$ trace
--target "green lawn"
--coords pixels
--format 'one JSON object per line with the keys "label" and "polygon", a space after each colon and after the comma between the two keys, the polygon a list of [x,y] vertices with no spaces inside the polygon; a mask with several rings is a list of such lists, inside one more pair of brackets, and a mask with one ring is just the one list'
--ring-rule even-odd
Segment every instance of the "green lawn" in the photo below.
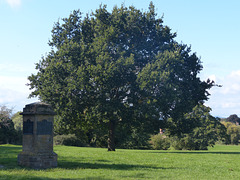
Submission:
{"label": "green lawn", "polygon": [[54,151],[58,154],[58,168],[45,170],[34,170],[17,166],[17,156],[20,151],[21,153],[21,146],[5,145],[0,146],[0,164],[5,167],[0,169],[0,179],[29,179],[33,180],[40,179],[93,179],[185,179],[211,179],[240,179],[240,146],[224,146],[218,145],[208,151],[166,151],[144,150],[125,150],[119,149],[115,152],[109,152],[105,149],[95,148],[84,148],[60,146],[54,147]]}

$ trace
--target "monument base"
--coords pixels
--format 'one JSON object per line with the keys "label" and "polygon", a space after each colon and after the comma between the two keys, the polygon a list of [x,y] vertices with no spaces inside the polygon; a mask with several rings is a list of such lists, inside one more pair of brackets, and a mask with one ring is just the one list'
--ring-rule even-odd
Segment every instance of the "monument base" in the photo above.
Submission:
{"label": "monument base", "polygon": [[48,154],[41,154],[27,153],[23,153],[23,152],[18,155],[18,163],[20,166],[24,166],[36,169],[42,169],[53,168],[57,167],[57,154],[53,152],[54,153]]}

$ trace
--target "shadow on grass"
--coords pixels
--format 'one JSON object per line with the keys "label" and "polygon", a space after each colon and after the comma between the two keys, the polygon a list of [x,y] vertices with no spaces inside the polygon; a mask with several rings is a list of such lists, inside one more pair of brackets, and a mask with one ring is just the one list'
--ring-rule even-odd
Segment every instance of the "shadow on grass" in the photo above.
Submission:
{"label": "shadow on grass", "polygon": [[[17,180],[56,180],[56,178],[41,177],[32,176],[26,175],[7,175],[1,176],[0,174],[0,179],[3,180],[10,180],[8,179]],[[112,179],[103,178],[99,176],[100,177],[95,177],[79,178],[57,178],[59,180],[75,180],[73,179],[82,180],[110,180]]]}
{"label": "shadow on grass", "polygon": [[[58,162],[58,166],[57,168],[64,171],[65,170],[76,170],[78,171],[82,169],[104,169],[117,170],[121,170],[125,171],[135,169],[133,170],[147,169],[151,170],[162,169],[162,170],[167,169],[177,169],[175,168],[165,168],[159,167],[138,165],[120,164],[110,164],[92,163],[70,162],[59,160]],[[20,180],[54,180],[57,178],[52,178],[41,176],[43,177],[37,177],[33,175],[25,174],[11,175],[7,175],[1,176],[1,168],[0,170],[0,180],[4,179],[9,180],[7,179]],[[74,178],[58,178],[56,179],[65,180],[72,180],[76,179],[81,180],[111,180],[111,178],[106,178],[99,176],[95,177],[91,177],[81,178],[82,177]],[[124,178],[128,178],[139,179],[145,178],[149,179],[151,177],[146,177],[149,175],[146,173],[137,173],[134,175],[124,175],[120,177]],[[37,173],[39,170],[28,168],[24,168],[19,166],[15,167],[6,167],[2,169],[5,170],[9,170],[13,171],[16,170],[23,169],[27,172],[28,171],[33,171]]]}
{"label": "shadow on grass", "polygon": [[[88,163],[88,162],[75,161],[73,162],[63,160],[59,159],[58,162],[58,168],[69,169],[102,169],[117,170],[121,170],[144,169],[150,169],[154,170],[159,169],[169,169],[169,168],[159,167],[154,166],[150,165],[146,165],[126,164],[118,164],[112,163],[106,164],[102,163],[98,163],[98,161]],[[175,169],[173,168],[171,168],[171,169]]]}

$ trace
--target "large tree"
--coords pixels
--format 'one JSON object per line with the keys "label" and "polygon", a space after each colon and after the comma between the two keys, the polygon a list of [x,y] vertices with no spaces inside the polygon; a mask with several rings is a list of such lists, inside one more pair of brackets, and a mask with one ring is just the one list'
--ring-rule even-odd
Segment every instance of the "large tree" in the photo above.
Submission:
{"label": "large tree", "polygon": [[131,127],[152,128],[158,128],[160,123],[166,121],[170,116],[173,120],[173,129],[177,127],[181,132],[185,125],[181,117],[184,113],[188,112],[199,102],[207,99],[208,93],[207,91],[214,83],[201,81],[197,76],[202,68],[200,60],[186,45],[177,43],[174,39],[176,34],[171,32],[170,27],[163,25],[162,18],[157,17],[154,6],[151,2],[148,11],[143,12],[133,7],[115,7],[110,13],[104,5],[90,15],[83,17],[79,10],[73,11],[68,18],[64,18],[62,22],[57,22],[52,31],[52,38],[49,44],[53,50],[36,65],[37,74],[29,76],[30,88],[34,90],[30,96],[39,96],[41,100],[51,104],[62,118],[61,123],[71,130],[89,128],[108,128],[109,133],[108,146],[109,151],[115,150],[115,131],[118,125]]}

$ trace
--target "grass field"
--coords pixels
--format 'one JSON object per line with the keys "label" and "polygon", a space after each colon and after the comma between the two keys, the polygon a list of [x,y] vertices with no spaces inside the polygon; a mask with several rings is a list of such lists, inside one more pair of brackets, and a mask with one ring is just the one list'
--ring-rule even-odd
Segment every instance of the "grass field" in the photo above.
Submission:
{"label": "grass field", "polygon": [[0,165],[5,166],[0,169],[0,179],[24,179],[22,180],[30,179],[32,180],[43,179],[51,180],[56,179],[88,179],[93,180],[102,179],[106,180],[115,179],[192,179],[240,179],[240,146],[224,146],[218,145],[206,151],[166,151],[144,150],[125,150],[119,149],[115,152],[109,152],[105,149],[95,148],[84,148],[61,146],[54,147],[54,151],[58,154],[58,168],[45,170],[36,170],[20,167],[17,164],[17,156],[20,151],[21,153],[21,146],[3,145],[0,148]]}

